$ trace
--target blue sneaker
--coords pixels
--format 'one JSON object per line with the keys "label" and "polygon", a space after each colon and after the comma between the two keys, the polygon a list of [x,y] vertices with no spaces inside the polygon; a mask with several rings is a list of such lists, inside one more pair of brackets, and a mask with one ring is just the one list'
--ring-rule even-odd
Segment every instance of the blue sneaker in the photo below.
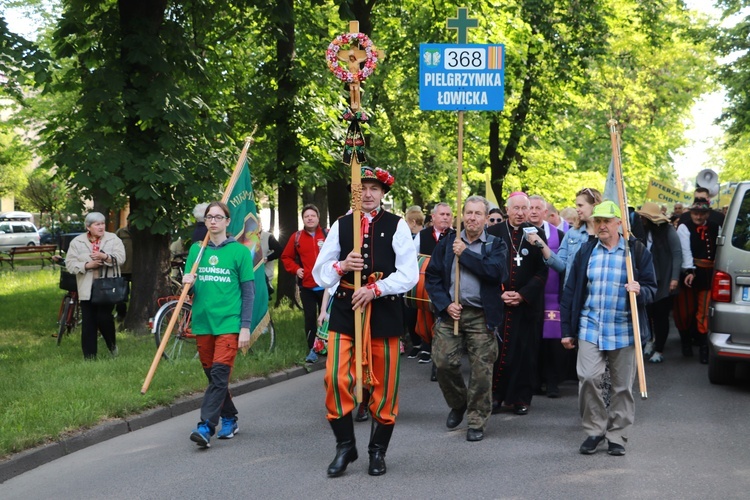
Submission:
{"label": "blue sneaker", "polygon": [[192,431],[190,437],[191,441],[195,442],[199,447],[206,448],[210,448],[210,438],[212,434],[211,430],[207,424],[203,422],[198,424],[196,429]]}
{"label": "blue sneaker", "polygon": [[315,353],[313,349],[311,349],[305,360],[308,363],[314,363],[318,361],[318,357],[316,353]]}
{"label": "blue sneaker", "polygon": [[221,428],[217,434],[217,439],[231,439],[239,430],[236,417],[221,417]]}

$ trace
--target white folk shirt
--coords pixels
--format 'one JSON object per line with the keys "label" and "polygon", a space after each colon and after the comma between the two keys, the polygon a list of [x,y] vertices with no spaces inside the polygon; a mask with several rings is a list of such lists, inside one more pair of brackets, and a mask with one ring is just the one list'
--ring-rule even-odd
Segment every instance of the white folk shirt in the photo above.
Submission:
{"label": "white folk shirt", "polygon": [[[383,296],[401,294],[410,290],[419,282],[419,273],[417,255],[408,225],[402,218],[398,223],[392,242],[392,248],[396,256],[395,262],[396,271],[385,278],[376,282]],[[313,269],[313,277],[318,285],[328,288],[337,285],[341,278],[333,266],[334,263],[345,260],[346,256],[340,254],[338,221],[336,221],[331,228],[318,256]],[[364,215],[372,220],[370,213]]]}

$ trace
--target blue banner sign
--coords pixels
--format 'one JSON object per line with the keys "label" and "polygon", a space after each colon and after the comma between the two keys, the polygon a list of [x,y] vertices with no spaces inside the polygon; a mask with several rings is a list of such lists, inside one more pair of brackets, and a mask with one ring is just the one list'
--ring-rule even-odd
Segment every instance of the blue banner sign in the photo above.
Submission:
{"label": "blue banner sign", "polygon": [[420,110],[461,110],[498,111],[503,109],[504,99],[504,45],[458,44],[420,44]]}

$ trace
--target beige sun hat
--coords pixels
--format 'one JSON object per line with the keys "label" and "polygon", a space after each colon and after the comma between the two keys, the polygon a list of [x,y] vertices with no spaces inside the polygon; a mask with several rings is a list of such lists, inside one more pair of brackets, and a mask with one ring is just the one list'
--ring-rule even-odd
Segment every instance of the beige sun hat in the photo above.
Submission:
{"label": "beige sun hat", "polygon": [[655,224],[659,224],[669,222],[669,220],[666,216],[662,214],[660,208],[658,204],[651,202],[645,202],[642,206],[640,210],[636,210],[636,213],[648,219]]}

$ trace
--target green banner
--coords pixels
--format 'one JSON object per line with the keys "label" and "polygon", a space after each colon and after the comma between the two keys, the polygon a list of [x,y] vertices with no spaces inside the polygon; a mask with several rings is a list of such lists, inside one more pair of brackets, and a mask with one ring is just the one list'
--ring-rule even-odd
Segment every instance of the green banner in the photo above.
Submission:
{"label": "green banner", "polygon": [[267,326],[270,320],[268,309],[268,291],[265,281],[264,262],[261,245],[260,226],[257,216],[257,212],[252,185],[250,169],[246,161],[228,200],[231,216],[231,222],[227,231],[232,234],[236,240],[249,248],[253,256],[253,262],[255,273],[255,298],[253,306],[253,316],[251,328],[251,335],[260,334]]}

